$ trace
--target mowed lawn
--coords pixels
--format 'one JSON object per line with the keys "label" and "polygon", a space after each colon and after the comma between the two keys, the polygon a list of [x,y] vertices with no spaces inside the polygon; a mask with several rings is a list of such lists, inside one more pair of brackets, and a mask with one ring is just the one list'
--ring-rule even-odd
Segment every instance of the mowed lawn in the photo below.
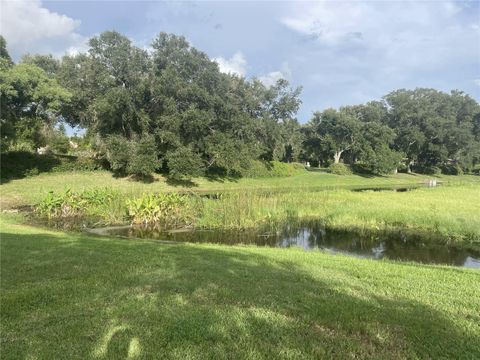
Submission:
{"label": "mowed lawn", "polygon": [[4,214],[1,218],[1,359],[247,359],[374,358],[393,359],[416,358],[439,359],[480,359],[480,271],[439,266],[428,266],[358,259],[314,251],[205,245],[168,245],[146,241],[118,240],[51,231],[17,224],[20,219]]}
{"label": "mowed lawn", "polygon": [[[287,177],[225,179],[218,179],[198,178],[188,181],[170,181],[159,175],[154,176],[154,182],[146,183],[126,178],[115,178],[110,172],[104,171],[86,172],[46,173],[22,179],[8,181],[0,186],[1,196],[0,204],[3,209],[23,205],[30,205],[42,199],[49,191],[62,192],[68,189],[78,191],[106,187],[120,191],[126,194],[140,194],[150,192],[179,191],[196,191],[200,192],[209,191],[237,191],[262,190],[309,191],[335,188],[387,186],[415,184],[434,177],[425,175],[411,174],[401,174],[386,176],[337,175],[316,171],[310,171],[300,172],[296,175]],[[466,175],[462,176],[439,176],[440,181],[448,183],[480,183],[480,176]]]}

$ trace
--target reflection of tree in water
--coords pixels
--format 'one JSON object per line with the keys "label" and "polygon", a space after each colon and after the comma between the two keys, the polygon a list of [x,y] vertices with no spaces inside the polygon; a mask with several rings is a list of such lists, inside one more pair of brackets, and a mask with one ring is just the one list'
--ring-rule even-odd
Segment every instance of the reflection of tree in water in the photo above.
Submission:
{"label": "reflection of tree in water", "polygon": [[461,266],[480,267],[480,253],[454,245],[440,245],[427,242],[419,235],[407,235],[400,233],[391,234],[385,233],[361,233],[350,231],[338,231],[326,230],[320,221],[312,221],[301,224],[286,224],[277,231],[267,228],[252,230],[219,230],[177,231],[167,232],[161,229],[136,227],[122,230],[114,234],[130,237],[181,242],[201,243],[236,244],[253,244],[261,246],[280,247],[300,247],[306,249],[318,248],[350,255],[379,259],[384,258],[397,260],[446,264]]}

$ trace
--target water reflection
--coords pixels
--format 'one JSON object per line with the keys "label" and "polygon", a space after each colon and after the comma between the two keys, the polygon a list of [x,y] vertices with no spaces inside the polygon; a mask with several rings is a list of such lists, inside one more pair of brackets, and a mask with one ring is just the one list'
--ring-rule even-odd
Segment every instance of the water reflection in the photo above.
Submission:
{"label": "water reflection", "polygon": [[361,234],[353,232],[325,230],[317,221],[297,226],[286,226],[278,231],[259,230],[251,231],[200,230],[192,231],[161,231],[137,227],[125,227],[108,229],[96,232],[101,234],[135,238],[197,243],[217,243],[229,245],[240,244],[252,244],[260,246],[279,247],[300,247],[306,250],[315,249],[322,249],[332,253],[340,253],[357,257],[377,259],[388,259],[426,263],[446,264],[474,268],[480,268],[480,252],[457,245],[441,245],[426,241],[420,236],[407,236],[403,234]]}

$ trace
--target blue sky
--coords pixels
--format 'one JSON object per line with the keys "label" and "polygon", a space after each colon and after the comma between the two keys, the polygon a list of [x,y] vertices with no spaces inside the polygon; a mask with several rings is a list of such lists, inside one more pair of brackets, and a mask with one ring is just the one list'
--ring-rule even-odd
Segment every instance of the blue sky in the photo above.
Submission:
{"label": "blue sky", "polygon": [[431,87],[446,91],[459,88],[480,101],[480,1],[341,1],[319,2],[228,1],[216,2],[73,1],[1,1],[0,31],[7,39],[9,51],[17,61],[22,53],[53,53],[57,56],[86,49],[86,39],[103,31],[114,29],[128,35],[137,46],[148,48],[151,40],[161,31],[184,35],[194,46],[204,51],[218,62],[222,71],[260,78],[266,85],[283,76],[294,85],[303,85],[302,105],[297,117],[302,123],[309,120],[313,111],[343,105],[360,103],[376,99],[397,88]]}

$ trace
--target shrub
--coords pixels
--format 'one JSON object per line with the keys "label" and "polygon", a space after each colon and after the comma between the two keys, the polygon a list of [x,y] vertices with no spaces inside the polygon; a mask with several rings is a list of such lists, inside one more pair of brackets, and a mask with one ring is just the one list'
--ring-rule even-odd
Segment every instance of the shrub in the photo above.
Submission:
{"label": "shrub", "polygon": [[147,176],[153,173],[159,166],[159,159],[158,161],[156,146],[154,138],[151,136],[145,136],[137,141],[132,143],[132,153],[128,160],[127,169],[127,173],[136,175],[141,176]]}
{"label": "shrub", "polygon": [[475,164],[477,165],[474,165],[471,172],[472,172],[472,174],[476,175],[480,175],[480,164]]}
{"label": "shrub", "polygon": [[343,163],[336,163],[338,164],[333,164],[329,166],[330,173],[338,175],[347,175],[352,174],[352,171],[349,166]]}
{"label": "shrub", "polygon": [[276,161],[270,161],[270,162],[258,160],[252,160],[249,168],[243,171],[241,175],[245,177],[255,178],[266,177],[285,177],[292,176],[298,173],[305,171],[305,167],[301,164],[297,163],[287,163]]}
{"label": "shrub", "polygon": [[412,169],[416,172],[421,174],[432,175],[439,175],[441,174],[441,170],[439,167],[435,166],[425,166],[417,165]]}
{"label": "shrub", "polygon": [[167,165],[169,171],[169,175],[173,178],[177,178],[178,179],[184,177],[200,176],[204,174],[205,168],[203,161],[199,154],[193,151],[188,147],[181,147],[177,149],[168,153],[166,157]]}
{"label": "shrub", "polygon": [[106,138],[106,157],[109,163],[111,168],[115,173],[126,174],[127,172],[127,168],[132,151],[132,147],[130,141],[124,137],[119,135],[112,135]]}
{"label": "shrub", "polygon": [[446,164],[441,167],[441,171],[443,174],[450,175],[463,175],[464,172],[462,168],[457,164]]}

